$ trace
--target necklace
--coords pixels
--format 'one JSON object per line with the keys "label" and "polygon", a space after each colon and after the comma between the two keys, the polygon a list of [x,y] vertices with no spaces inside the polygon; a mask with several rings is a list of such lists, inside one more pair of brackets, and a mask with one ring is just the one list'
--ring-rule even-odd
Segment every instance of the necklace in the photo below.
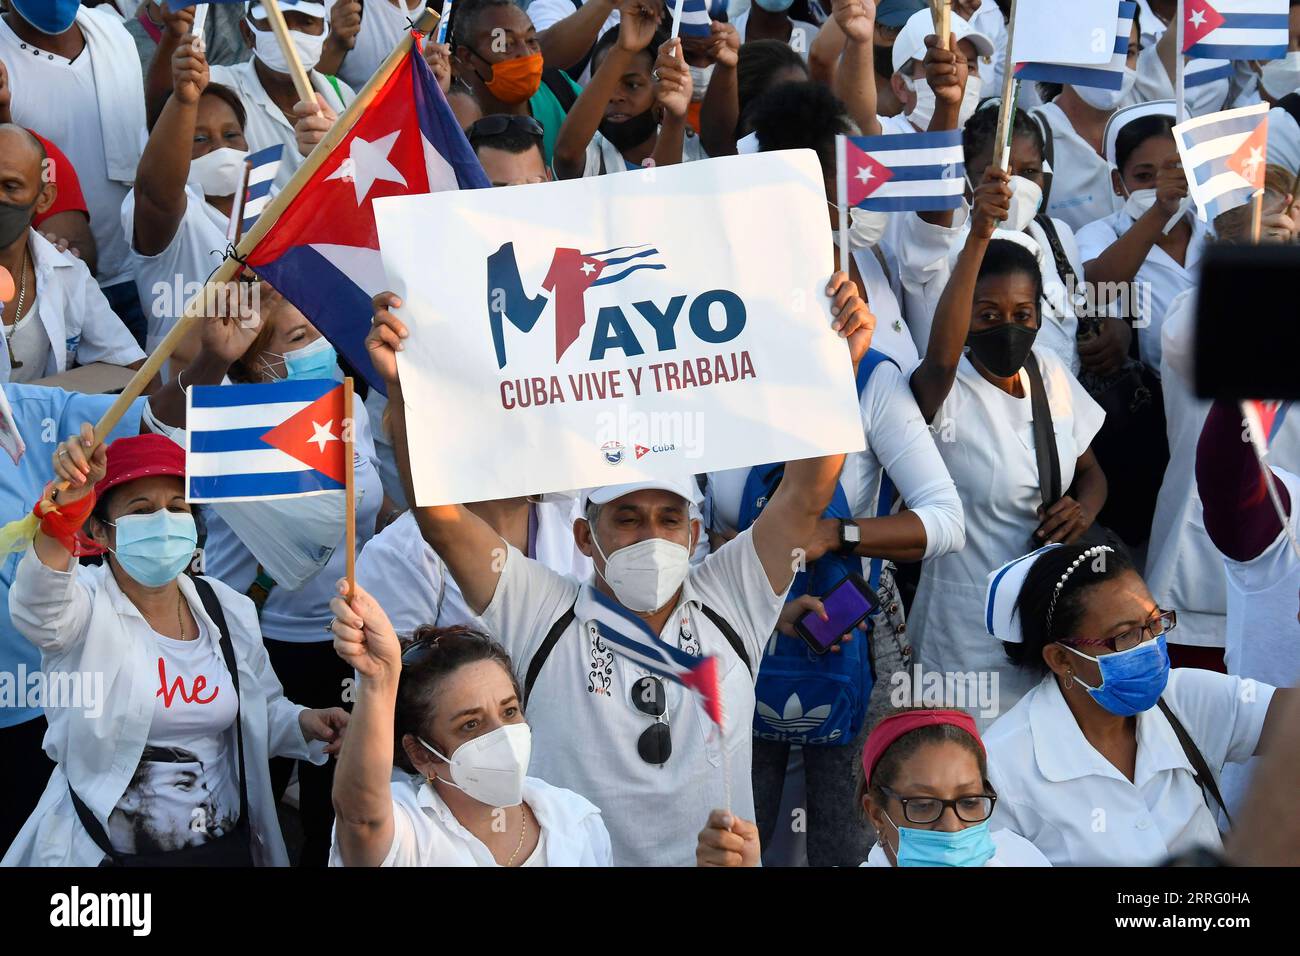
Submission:
{"label": "necklace", "polygon": [[511,866],[521,849],[526,835],[527,813],[526,805],[521,804],[521,833],[517,846],[505,865],[507,868]]}
{"label": "necklace", "polygon": [[186,640],[186,630],[183,619],[182,608],[184,599],[178,588],[178,598],[177,609],[178,625],[180,633],[180,640]]}
{"label": "necklace", "polygon": [[23,363],[17,359],[13,351],[11,340],[21,319],[26,296],[27,286],[26,268],[30,254],[30,248],[25,246],[23,262],[20,271],[20,284],[13,324],[5,332],[6,344],[8,348],[11,368],[23,368]]}

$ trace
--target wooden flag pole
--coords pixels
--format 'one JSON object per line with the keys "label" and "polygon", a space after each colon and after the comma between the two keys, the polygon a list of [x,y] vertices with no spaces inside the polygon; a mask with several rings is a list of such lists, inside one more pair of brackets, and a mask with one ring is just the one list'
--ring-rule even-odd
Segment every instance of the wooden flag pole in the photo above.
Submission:
{"label": "wooden flag pole", "polygon": [[837,209],[839,221],[839,258],[840,270],[847,275],[851,274],[849,239],[849,219],[851,214],[848,207],[847,194],[848,171],[847,166],[847,138],[839,134],[836,138],[837,162]]}
{"label": "wooden flag pole", "polygon": [[1179,125],[1187,120],[1185,94],[1185,56],[1183,51],[1185,40],[1185,21],[1184,0],[1178,0],[1176,12],[1177,20],[1176,30],[1175,77],[1176,120]]}
{"label": "wooden flag pole", "polygon": [[349,376],[344,378],[344,407],[342,427],[345,461],[345,487],[346,505],[345,528],[347,597],[350,601],[355,592],[356,516],[355,490],[353,402],[354,398],[353,379]]}
{"label": "wooden flag pole", "polygon": [[1261,188],[1255,192],[1252,201],[1252,211],[1251,230],[1252,242],[1258,245],[1261,241],[1264,189]]}
{"label": "wooden flag pole", "polygon": [[[203,289],[188,301],[182,315],[100,419],[95,428],[95,445],[102,444],[132,404],[143,392],[173,352],[191,331],[194,321],[202,317],[209,287],[221,285],[235,278],[243,269],[241,262],[258,244],[303,187],[324,163],[386,83],[393,72],[409,53],[415,38],[409,30],[399,40],[395,47],[280,192],[275,196],[238,244],[233,255],[224,260],[209,278]],[[438,14],[426,9],[416,21],[416,30],[427,37],[438,21]]]}
{"label": "wooden flag pole", "polygon": [[1012,57],[1017,7],[1017,0],[1012,0],[1008,22],[1007,43],[1004,64],[1004,78],[995,143],[995,152],[993,157],[994,169],[1007,170],[1009,162],[1011,131],[1013,125],[1016,94],[1016,85]]}
{"label": "wooden flag pole", "polygon": [[951,25],[951,0],[936,0],[938,16],[936,25],[938,32],[939,44],[941,49],[948,50],[950,41]]}
{"label": "wooden flag pole", "polygon": [[260,0],[267,14],[268,19],[285,56],[296,91],[301,101],[315,104],[315,91],[303,66],[296,47],[289,34],[289,30],[278,4],[278,0]]}

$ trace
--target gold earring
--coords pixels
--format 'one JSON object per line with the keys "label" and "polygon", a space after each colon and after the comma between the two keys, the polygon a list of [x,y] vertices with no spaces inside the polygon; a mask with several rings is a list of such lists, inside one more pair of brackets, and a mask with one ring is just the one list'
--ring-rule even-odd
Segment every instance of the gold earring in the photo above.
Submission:
{"label": "gold earring", "polygon": [[1066,689],[1072,689],[1074,685],[1074,675],[1072,670],[1067,671],[1065,686]]}

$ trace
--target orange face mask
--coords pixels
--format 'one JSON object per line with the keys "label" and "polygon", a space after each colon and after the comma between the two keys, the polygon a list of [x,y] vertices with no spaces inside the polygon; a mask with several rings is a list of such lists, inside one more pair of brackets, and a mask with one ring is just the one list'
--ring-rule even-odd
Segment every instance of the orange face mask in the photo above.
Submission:
{"label": "orange face mask", "polygon": [[484,81],[488,92],[501,102],[513,105],[528,99],[539,90],[543,69],[543,58],[541,52],[492,64],[491,80]]}

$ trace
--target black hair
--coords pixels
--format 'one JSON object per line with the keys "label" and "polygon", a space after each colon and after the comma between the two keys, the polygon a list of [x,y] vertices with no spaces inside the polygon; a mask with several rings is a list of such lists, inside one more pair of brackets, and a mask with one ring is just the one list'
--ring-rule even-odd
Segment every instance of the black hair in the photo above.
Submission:
{"label": "black hair", "polygon": [[523,154],[533,149],[542,150],[542,139],[513,124],[500,132],[489,135],[476,135],[469,140],[476,154],[480,149],[489,148],[500,150],[515,155]]}
{"label": "black hair", "polygon": [[1037,259],[1032,252],[1019,243],[1008,239],[994,238],[989,243],[976,280],[977,284],[991,278],[1019,274],[1028,275],[1035,286],[1036,294],[1035,301],[1040,304],[1039,309],[1041,326],[1041,305],[1044,295],[1042,273]]}
{"label": "black hair", "polygon": [[1035,86],[1040,100],[1044,103],[1050,102],[1062,93],[1065,85],[1058,83],[1053,83],[1040,81],[1035,83]]}
{"label": "black hair", "polygon": [[754,103],[765,92],[770,88],[776,75],[789,69],[796,69],[802,72],[806,78],[810,76],[807,65],[801,55],[793,50],[788,43],[777,40],[758,40],[743,43],[738,52],[737,79],[738,117],[737,138],[743,135]]}
{"label": "black hair", "polygon": [[[968,120],[962,132],[962,142],[965,162],[969,166],[975,156],[981,155],[986,148],[992,151],[997,132],[999,109],[986,100]],[[1045,148],[1043,132],[1037,121],[1024,110],[1018,107],[1014,111],[1012,127],[1012,138],[1026,137],[1033,143],[1041,159]]]}
{"label": "black hair", "polygon": [[1152,138],[1172,136],[1172,129],[1175,124],[1175,118],[1162,114],[1155,114],[1141,117],[1130,122],[1119,131],[1115,141],[1116,166],[1122,174],[1133,153],[1146,142]]}
{"label": "black hair", "polygon": [[[605,32],[596,42],[591,51],[590,62],[593,74],[596,70],[598,61],[617,43],[620,28],[616,25]],[[652,67],[662,45],[669,40],[669,32],[661,23],[657,28],[649,44],[636,55],[649,57]]]}
{"label": "black hair", "polygon": [[[407,734],[423,737],[432,723],[436,712],[440,685],[453,672],[464,666],[482,661],[493,661],[499,664],[509,676],[521,710],[523,706],[522,695],[508,652],[488,635],[467,626],[439,627],[427,625],[417,629],[405,651],[421,644],[429,646],[429,651],[410,663],[404,663],[400,673],[394,717],[394,759],[396,764],[409,773],[418,773],[405,752],[402,742]],[[429,744],[437,743],[425,737]]]}
{"label": "black hair", "polygon": [[515,0],[459,0],[451,9],[448,42],[453,52],[459,45],[473,49],[473,36],[477,31],[482,15],[490,9],[511,6],[522,8]]}
{"label": "black hair", "polygon": [[[981,742],[966,730],[952,724],[929,724],[904,733],[886,749],[875,765],[870,788],[866,786],[865,769],[861,759],[855,761],[856,771],[855,803],[859,813],[865,816],[864,798],[870,795],[874,801],[883,805],[886,801],[886,796],[881,788],[882,784],[892,789],[903,764],[925,746],[946,742],[954,742],[972,754],[977,761],[982,782],[988,780],[987,756]],[[927,705],[919,704],[892,710],[883,716],[877,723],[901,713],[934,709]]]}
{"label": "black hair", "polygon": [[811,148],[817,153],[823,172],[828,175],[834,173],[836,161],[836,136],[850,134],[853,128],[846,116],[846,106],[824,85],[811,82],[781,84],[763,94],[755,103],[752,113],[752,124],[762,151],[802,148]]}
{"label": "black hair", "polygon": [[[1113,549],[1085,560],[1071,572],[1057,595],[1056,588],[1062,576],[1090,547],[1082,544],[1067,545],[1044,552],[1036,561],[1026,576],[1015,605],[1023,639],[1022,643],[1003,642],[1008,658],[1017,666],[1041,675],[1049,670],[1041,654],[1044,648],[1063,637],[1072,634],[1084,612],[1086,594],[1097,585],[1136,569],[1126,549],[1114,536],[1108,536],[1107,544]],[[1051,612],[1050,632],[1048,625],[1049,608]]]}
{"label": "black hair", "polygon": [[[227,104],[235,114],[241,130],[247,129],[247,111],[240,96],[229,86],[215,82],[210,82],[203,90],[202,96],[211,95],[217,97]],[[175,91],[169,90],[158,103],[157,108],[147,118],[147,131],[151,133],[165,106]]]}

